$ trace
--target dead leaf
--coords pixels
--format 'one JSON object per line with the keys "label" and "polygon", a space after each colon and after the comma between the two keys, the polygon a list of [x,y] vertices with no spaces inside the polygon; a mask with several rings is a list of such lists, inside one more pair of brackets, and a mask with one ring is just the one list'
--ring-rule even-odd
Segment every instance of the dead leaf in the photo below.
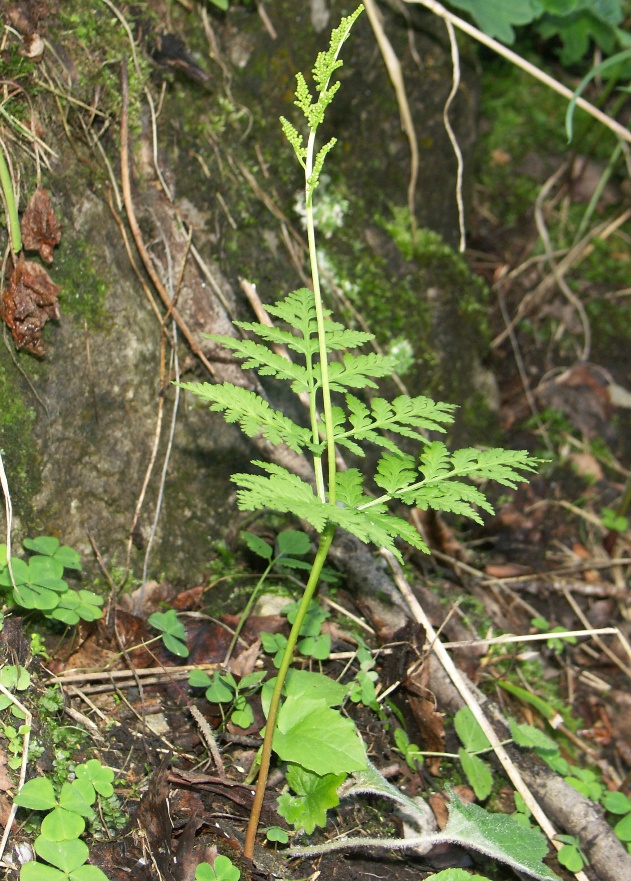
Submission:
{"label": "dead leaf", "polygon": [[0,791],[5,792],[15,787],[7,773],[6,767],[7,759],[6,753],[0,749]]}
{"label": "dead leaf", "polygon": [[513,563],[507,563],[505,564],[489,564],[484,567],[485,574],[489,575],[490,577],[499,579],[515,577],[532,573],[533,571],[531,567],[524,565]]}
{"label": "dead leaf", "polygon": [[40,257],[47,263],[52,263],[54,247],[59,244],[61,237],[61,225],[53,212],[49,193],[42,188],[38,187],[31,198],[22,216],[21,223],[22,244],[25,249],[39,251]]}
{"label": "dead leaf", "polygon": [[230,660],[229,667],[232,674],[240,678],[254,672],[261,644],[260,638],[239,654],[236,658]]}
{"label": "dead leaf", "polygon": [[25,260],[21,253],[16,263],[8,285],[3,292],[1,316],[11,331],[16,345],[42,357],[45,353],[41,337],[42,328],[49,319],[58,320],[60,316],[57,298],[61,288],[53,283],[45,269],[35,262]]}

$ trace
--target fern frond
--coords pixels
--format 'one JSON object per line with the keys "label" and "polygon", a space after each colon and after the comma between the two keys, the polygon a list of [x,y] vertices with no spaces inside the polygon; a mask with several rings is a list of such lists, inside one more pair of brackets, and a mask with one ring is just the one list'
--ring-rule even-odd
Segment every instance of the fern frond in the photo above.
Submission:
{"label": "fern frond", "polygon": [[332,321],[325,322],[325,334],[327,350],[331,351],[355,349],[360,347],[374,339],[374,335],[369,333],[348,329],[342,325]]}
{"label": "fern frond", "polygon": [[374,478],[376,484],[385,490],[388,495],[394,497],[414,483],[418,475],[418,471],[414,457],[397,451],[396,454],[384,453],[379,460],[377,467],[377,472]]}
{"label": "fern frond", "polygon": [[[391,375],[394,369],[394,360],[373,352],[366,355],[356,355],[345,353],[342,362],[331,361],[328,366],[329,386],[332,391],[343,391],[347,388],[377,388],[377,384],[372,379]],[[320,382],[320,369],[318,365],[315,370],[316,376]]]}
{"label": "fern frond", "polygon": [[317,320],[313,292],[306,288],[301,288],[291,293],[287,297],[273,305],[266,306],[267,311],[296,329],[305,340],[313,336],[317,336]]}
{"label": "fern frond", "polygon": [[268,476],[241,473],[233,475],[231,479],[240,487],[237,491],[237,502],[240,509],[249,511],[262,510],[268,508],[285,513],[290,513],[310,523],[318,532],[322,532],[329,519],[329,512],[334,509],[322,502],[313,491],[310,485],[296,475],[277,465],[256,460],[252,462],[266,472]]}
{"label": "fern frond", "polygon": [[275,352],[264,345],[248,339],[243,340],[225,336],[215,336],[211,338],[225,347],[235,351],[239,358],[245,359],[242,365],[243,369],[254,369],[261,375],[269,375],[277,378],[294,382],[300,385],[300,391],[308,387],[308,380],[306,368]]}
{"label": "fern frond", "polygon": [[484,522],[473,506],[484,509],[491,514],[495,511],[484,495],[475,487],[457,480],[445,479],[436,484],[425,485],[415,489],[410,489],[399,492],[398,496],[409,504],[414,503],[418,507],[424,509],[431,507],[438,511],[454,513],[468,517],[481,524]]}
{"label": "fern frond", "polygon": [[311,434],[308,429],[298,425],[281,412],[274,409],[256,393],[230,383],[217,384],[203,383],[180,383],[181,387],[191,392],[209,404],[212,411],[223,412],[225,420],[230,423],[238,422],[242,431],[250,438],[260,434],[274,444],[284,443],[297,453],[305,449],[312,449]]}
{"label": "fern frond", "polygon": [[[337,506],[331,509],[329,516],[330,521],[350,532],[364,542],[371,542],[378,547],[385,547],[401,560],[401,556],[394,542],[395,538],[401,538],[413,546],[427,552],[428,550],[417,530],[408,522],[389,513],[385,504],[374,501],[364,494],[361,473],[357,468],[338,473],[336,480],[336,496],[342,507]],[[361,509],[360,505],[370,504],[370,507]]]}

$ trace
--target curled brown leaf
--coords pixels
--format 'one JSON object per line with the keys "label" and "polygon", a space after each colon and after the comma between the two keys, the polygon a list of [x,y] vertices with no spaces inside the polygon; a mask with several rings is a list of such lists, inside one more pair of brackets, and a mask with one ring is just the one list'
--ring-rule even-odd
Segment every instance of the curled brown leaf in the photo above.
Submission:
{"label": "curled brown leaf", "polygon": [[47,263],[52,263],[54,247],[59,244],[61,237],[61,225],[53,212],[49,194],[45,189],[38,187],[31,198],[22,216],[21,223],[21,230],[23,247],[27,250],[39,250],[40,257]]}
{"label": "curled brown leaf", "polygon": [[58,295],[61,288],[54,284],[45,269],[37,263],[27,261],[21,253],[15,264],[10,280],[2,295],[1,316],[11,331],[16,345],[42,357],[45,351],[41,338],[42,328],[49,319],[59,319]]}

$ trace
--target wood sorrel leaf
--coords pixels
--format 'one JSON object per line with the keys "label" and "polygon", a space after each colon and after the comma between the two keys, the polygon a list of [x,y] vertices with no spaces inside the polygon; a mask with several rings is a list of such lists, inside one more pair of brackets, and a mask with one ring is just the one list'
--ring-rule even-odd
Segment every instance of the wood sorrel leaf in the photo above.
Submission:
{"label": "wood sorrel leaf", "polygon": [[42,777],[29,780],[24,785],[15,799],[15,804],[33,810],[49,810],[55,807],[57,803],[52,783],[48,778]]}
{"label": "wood sorrel leaf", "polygon": [[79,839],[60,841],[52,841],[43,835],[39,835],[34,842],[34,848],[37,854],[56,867],[68,873],[76,869],[87,861],[89,854],[89,850],[86,844]]}

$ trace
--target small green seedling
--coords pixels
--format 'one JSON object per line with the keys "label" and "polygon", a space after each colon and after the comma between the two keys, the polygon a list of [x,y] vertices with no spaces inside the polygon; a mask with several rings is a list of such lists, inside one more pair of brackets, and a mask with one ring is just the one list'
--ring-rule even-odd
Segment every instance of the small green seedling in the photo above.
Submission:
{"label": "small green seedling", "polygon": [[278,813],[298,831],[303,830],[310,835],[317,826],[324,828],[327,822],[326,813],[328,809],[335,807],[339,804],[338,788],[346,778],[346,774],[328,774],[320,775],[295,764],[289,764],[286,776],[288,785],[296,795],[285,793],[278,798]]}
{"label": "small green seedling", "polygon": [[579,839],[574,836],[559,834],[554,837],[564,844],[557,853],[557,858],[560,864],[573,873],[581,872],[585,865],[589,865],[588,860],[580,848],[580,844]]}
{"label": "small green seedling", "polygon": [[287,844],[289,840],[289,836],[286,830],[279,826],[272,826],[262,830],[265,834],[268,841],[280,844]]}
{"label": "small green seedling", "polygon": [[[205,696],[209,702],[219,704],[225,719],[229,718],[237,726],[247,730],[254,722],[254,714],[248,700],[259,688],[266,675],[266,671],[256,671],[243,677],[238,683],[230,672],[214,672],[212,678],[202,670],[193,670],[189,675],[188,684],[193,687],[206,688]],[[224,703],[229,706],[224,710]]]}
{"label": "small green seedling", "polygon": [[[551,627],[546,618],[539,616],[531,619],[531,625],[537,630],[542,632],[551,634],[565,632],[566,628],[559,626]],[[577,641],[576,637],[572,636],[568,636],[561,639],[552,637],[546,641],[547,647],[557,655],[563,652],[566,643],[574,645]]]}
{"label": "small green seedling", "polygon": [[[0,684],[9,691],[24,691],[28,689],[31,683],[31,678],[30,674],[24,667],[13,665],[5,665],[0,670]],[[7,694],[0,693],[0,711],[5,709],[11,705],[11,711],[13,716],[19,719],[24,719],[25,717],[23,712]]]}
{"label": "small green seedling", "polygon": [[56,537],[42,536],[35,539],[24,539],[23,546],[33,554],[26,560],[16,557],[11,557],[11,572],[8,565],[6,545],[0,545],[0,588],[10,589],[13,603],[26,609],[41,611],[46,618],[72,626],[81,620],[94,621],[102,616],[103,599],[93,592],[83,589],[77,591],[70,588],[63,577],[65,569],[81,571],[82,567],[80,556],[73,548],[61,545]]}
{"label": "small green seedling", "polygon": [[376,663],[370,648],[358,637],[357,637],[359,644],[357,651],[357,659],[360,667],[355,676],[354,681],[350,684],[349,697],[353,703],[360,703],[376,712],[380,712],[381,708],[377,700],[377,694],[375,685],[379,677],[375,669]]}
{"label": "small green seedling", "polygon": [[[312,601],[308,608],[299,632],[300,639],[297,645],[297,649],[303,656],[313,658],[317,660],[325,660],[329,657],[331,650],[331,635],[321,633],[322,624],[331,614],[323,609],[316,601]],[[287,638],[282,634],[274,634],[262,632],[261,637],[262,645],[265,652],[269,654],[274,654],[273,663],[277,669],[281,666],[288,642]],[[294,624],[299,608],[299,603],[291,603],[282,609],[281,613],[286,615],[290,624]]]}
{"label": "small green seedling", "polygon": [[34,842],[35,853],[45,862],[33,861],[23,864],[20,873],[20,881],[107,881],[107,877],[99,867],[87,865],[89,854],[88,847],[80,838],[85,829],[85,819],[94,817],[93,805],[97,798],[97,792],[104,795],[112,795],[113,771],[104,767],[95,759],[76,768],[77,778],[71,782],[64,782],[57,797],[52,781],[45,777],[35,778],[26,782],[14,800],[16,805],[33,810],[48,812],[41,822],[41,833]]}
{"label": "small green seedling", "polygon": [[[25,741],[25,737],[29,732],[29,726],[23,725],[16,729],[13,725],[6,725],[2,727],[2,735],[8,740],[7,750],[11,755],[7,762],[8,766],[13,770],[19,769],[22,763],[22,757]],[[29,749],[29,756],[31,752]]]}
{"label": "small green seedling", "polygon": [[621,816],[621,818],[614,827],[614,832],[619,839],[626,844],[631,853],[631,799],[622,793],[617,791],[609,791],[604,794],[601,801],[606,810],[615,815]]}
{"label": "small green seedling", "polygon": [[409,738],[406,732],[403,728],[396,728],[394,732],[394,737],[397,751],[402,755],[411,771],[418,771],[418,767],[423,764],[423,755],[419,747],[415,744],[410,742]]}
{"label": "small green seedling", "polygon": [[618,514],[615,510],[608,508],[601,509],[601,520],[603,527],[609,530],[620,533],[626,532],[629,527],[629,522],[627,517]]}
{"label": "small green seedling", "polygon": [[241,875],[240,871],[228,857],[220,854],[215,857],[213,866],[206,862],[201,863],[196,867],[195,876],[196,881],[239,881]]}
{"label": "small green seedling", "polygon": [[178,656],[184,658],[188,656],[189,650],[186,644],[186,633],[182,622],[178,619],[176,611],[172,608],[165,612],[156,612],[151,615],[148,620],[149,625],[160,631],[163,643],[167,650]]}
{"label": "small green seedling", "polygon": [[483,801],[490,795],[493,783],[492,773],[489,767],[477,754],[492,749],[491,745],[486,735],[468,707],[463,707],[457,713],[454,720],[456,732],[463,745],[459,750],[459,755],[463,770],[478,800]]}

